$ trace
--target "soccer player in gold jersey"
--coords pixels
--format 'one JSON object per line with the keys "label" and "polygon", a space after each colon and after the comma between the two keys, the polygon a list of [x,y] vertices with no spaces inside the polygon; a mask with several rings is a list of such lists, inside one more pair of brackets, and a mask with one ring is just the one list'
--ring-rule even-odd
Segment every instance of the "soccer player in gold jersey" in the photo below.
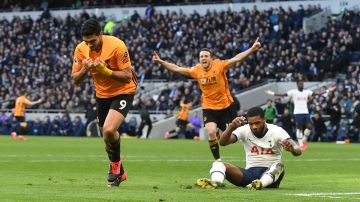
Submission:
{"label": "soccer player in gold jersey", "polygon": [[158,63],[165,67],[168,70],[188,77],[193,78],[197,81],[201,91],[202,91],[202,100],[203,120],[206,130],[211,151],[215,160],[221,160],[220,157],[219,146],[217,136],[217,128],[224,131],[234,118],[230,106],[233,102],[233,99],[230,93],[226,72],[236,63],[241,61],[248,56],[259,49],[261,45],[258,37],[251,48],[238,54],[232,58],[227,60],[223,60],[215,59],[211,50],[206,48],[202,49],[199,54],[199,59],[200,63],[190,68],[179,67],[178,65],[162,60],[155,51],[153,55],[153,62]]}
{"label": "soccer player in gold jersey", "polygon": [[101,25],[94,19],[88,19],[82,24],[81,31],[83,42],[79,43],[75,50],[72,71],[72,78],[75,84],[80,84],[84,77],[90,71],[95,87],[96,97],[98,108],[98,116],[99,124],[105,144],[105,148],[110,161],[110,166],[108,174],[108,187],[117,186],[126,179],[126,174],[120,156],[120,136],[117,130],[125,118],[132,104],[137,85],[137,76],[131,65],[131,62],[128,50],[124,42],[116,37],[103,35],[101,31]]}

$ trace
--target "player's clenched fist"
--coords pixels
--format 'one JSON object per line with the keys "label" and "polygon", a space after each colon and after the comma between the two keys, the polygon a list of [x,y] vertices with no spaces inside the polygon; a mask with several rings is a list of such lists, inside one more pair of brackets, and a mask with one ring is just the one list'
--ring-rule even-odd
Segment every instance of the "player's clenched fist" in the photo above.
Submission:
{"label": "player's clenched fist", "polygon": [[241,116],[242,117],[237,117],[231,122],[233,123],[230,123],[229,127],[233,128],[231,129],[236,129],[236,128],[246,124],[247,122],[245,117]]}
{"label": "player's clenched fist", "polygon": [[105,62],[99,58],[96,58],[94,61],[94,67],[96,67],[100,65],[100,64],[104,64]]}
{"label": "player's clenched fist", "polygon": [[83,60],[82,63],[83,68],[85,68],[87,70],[91,69],[93,67],[94,63],[92,59],[91,58],[87,58]]}
{"label": "player's clenched fist", "polygon": [[111,76],[112,74],[112,70],[108,69],[106,66],[105,62],[99,58],[96,58],[94,62],[94,66],[95,70],[106,76]]}

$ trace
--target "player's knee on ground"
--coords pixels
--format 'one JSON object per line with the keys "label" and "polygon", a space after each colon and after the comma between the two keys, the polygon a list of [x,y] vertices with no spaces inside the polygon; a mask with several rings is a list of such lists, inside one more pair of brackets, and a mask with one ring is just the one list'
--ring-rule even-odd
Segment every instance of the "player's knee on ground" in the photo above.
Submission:
{"label": "player's knee on ground", "polygon": [[221,161],[215,161],[213,164],[211,170],[210,168],[210,172],[211,180],[215,182],[223,183],[223,182],[225,178],[226,167],[225,166]]}

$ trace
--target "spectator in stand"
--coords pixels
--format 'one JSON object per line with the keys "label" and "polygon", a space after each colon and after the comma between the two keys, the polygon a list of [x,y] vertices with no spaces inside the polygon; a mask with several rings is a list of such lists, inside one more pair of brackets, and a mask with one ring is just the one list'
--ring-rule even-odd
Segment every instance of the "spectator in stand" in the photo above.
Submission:
{"label": "spectator in stand", "polygon": [[274,107],[271,99],[268,99],[267,101],[267,105],[264,109],[265,119],[267,123],[274,123],[274,121],[277,115],[276,108]]}
{"label": "spectator in stand", "polygon": [[5,110],[1,112],[0,118],[0,122],[5,122],[7,119],[8,118],[6,114],[6,111]]}
{"label": "spectator in stand", "polygon": [[72,124],[71,119],[68,113],[66,112],[64,112],[62,117],[60,121],[60,134],[63,136],[69,136],[71,133],[72,128]]}
{"label": "spectator in stand", "polygon": [[126,135],[131,136],[138,136],[136,135],[137,129],[137,121],[136,117],[131,117],[128,123],[128,134]]}
{"label": "spectator in stand", "polygon": [[198,112],[195,112],[195,114],[189,118],[189,123],[191,123],[191,125],[190,130],[192,131],[189,131],[195,139],[199,139],[200,137],[200,132],[202,121],[200,117]]}
{"label": "spectator in stand", "polygon": [[8,132],[9,125],[8,122],[8,118],[5,111],[2,111],[0,118],[0,134],[7,134],[11,132]]}
{"label": "spectator in stand", "polygon": [[87,136],[93,136],[91,135],[91,131],[90,129],[92,124],[97,124],[97,107],[96,100],[95,98],[91,98],[90,103],[87,107],[87,109],[85,115],[86,120],[87,120],[85,125],[86,131]]}
{"label": "spectator in stand", "polygon": [[353,141],[357,141],[360,142],[360,105],[358,102],[356,106],[355,104],[354,111],[354,115],[352,125],[353,123],[351,130],[353,138]]}
{"label": "spectator in stand", "polygon": [[312,120],[314,128],[312,139],[312,141],[322,141],[320,142],[328,141],[327,138],[327,128],[323,119],[320,113],[319,112],[315,112],[312,118]]}
{"label": "spectator in stand", "polygon": [[139,106],[139,113],[141,118],[141,122],[137,133],[138,138],[141,138],[143,134],[143,130],[146,125],[148,126],[147,132],[145,137],[148,138],[151,132],[152,127],[152,123],[148,109],[150,101],[144,96],[143,95],[140,99]]}
{"label": "spectator in stand", "polygon": [[350,129],[349,131],[350,127],[350,124],[348,119],[341,119],[340,121],[339,128],[336,139],[336,141],[345,141],[345,143],[348,143],[349,141]]}
{"label": "spectator in stand", "polygon": [[234,114],[233,117],[237,117],[239,112],[241,109],[241,105],[239,100],[237,99],[236,95],[236,91],[234,88],[231,92],[231,95],[234,101],[231,106],[231,110]]}
{"label": "spectator in stand", "polygon": [[40,118],[37,117],[34,122],[32,126],[32,132],[31,130],[32,135],[42,135],[44,125],[43,127],[43,125],[40,119]]}
{"label": "spectator in stand", "polygon": [[52,122],[50,133],[51,136],[59,136],[61,135],[60,128],[60,118],[57,114]]}
{"label": "spectator in stand", "polygon": [[69,134],[69,136],[84,136],[85,134],[85,128],[84,124],[83,124],[81,119],[80,116],[75,116],[74,120],[72,124],[72,128]]}
{"label": "spectator in stand", "polygon": [[338,102],[336,97],[334,97],[333,99],[332,97],[331,103],[328,108],[327,111],[327,112],[330,116],[330,124],[331,132],[332,138],[331,136],[332,141],[335,141],[337,139],[338,133],[340,127],[341,115],[341,107]]}
{"label": "spectator in stand", "polygon": [[43,123],[43,127],[41,133],[41,135],[51,135],[52,131],[52,124],[49,116],[47,116],[49,115],[45,116]]}
{"label": "spectator in stand", "polygon": [[290,115],[289,111],[286,107],[284,110],[284,112],[279,119],[280,124],[281,122],[281,127],[287,132],[294,141],[297,141],[297,138],[295,134],[294,133],[294,129],[295,123],[292,115]]}
{"label": "spectator in stand", "polygon": [[283,115],[284,111],[286,107],[286,104],[284,103],[282,103],[281,98],[275,98],[274,100],[274,104],[276,111],[279,116]]}
{"label": "spectator in stand", "polygon": [[[346,117],[347,118],[351,118],[352,114],[351,108],[352,108],[353,103],[351,99],[349,99],[349,95],[347,94],[351,94],[350,92],[348,93],[344,93],[342,97],[342,98],[339,103],[342,108],[344,109],[344,114]],[[349,89],[350,91],[352,90],[350,89]]]}

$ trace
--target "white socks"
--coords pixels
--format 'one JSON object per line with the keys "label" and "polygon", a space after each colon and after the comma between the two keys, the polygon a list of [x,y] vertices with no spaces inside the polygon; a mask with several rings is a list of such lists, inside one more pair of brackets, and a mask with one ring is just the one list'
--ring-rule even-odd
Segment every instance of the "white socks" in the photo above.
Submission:
{"label": "white socks", "polygon": [[307,139],[311,134],[311,130],[307,128],[304,130],[304,138],[306,142],[307,140]]}
{"label": "white socks", "polygon": [[262,186],[263,188],[268,186],[277,180],[278,180],[279,176],[283,173],[284,169],[284,165],[281,163],[274,163],[269,169],[269,170],[264,173],[260,179],[261,183],[262,181]]}
{"label": "white socks", "polygon": [[274,182],[274,180],[272,176],[266,173],[264,173],[260,180],[262,184],[262,186],[263,188],[267,186],[268,186]]}
{"label": "white socks", "polygon": [[215,161],[213,164],[212,168],[210,170],[211,181],[216,182],[222,183],[224,182],[226,169],[225,165],[220,161]]}
{"label": "white socks", "polygon": [[296,129],[296,135],[298,140],[299,146],[302,146],[304,141],[305,142],[306,142],[308,137],[311,135],[311,130],[307,128],[303,131],[298,129]]}
{"label": "white socks", "polygon": [[296,129],[296,136],[298,140],[298,143],[300,147],[303,146],[303,141],[302,140],[304,135],[303,134],[302,130]]}

